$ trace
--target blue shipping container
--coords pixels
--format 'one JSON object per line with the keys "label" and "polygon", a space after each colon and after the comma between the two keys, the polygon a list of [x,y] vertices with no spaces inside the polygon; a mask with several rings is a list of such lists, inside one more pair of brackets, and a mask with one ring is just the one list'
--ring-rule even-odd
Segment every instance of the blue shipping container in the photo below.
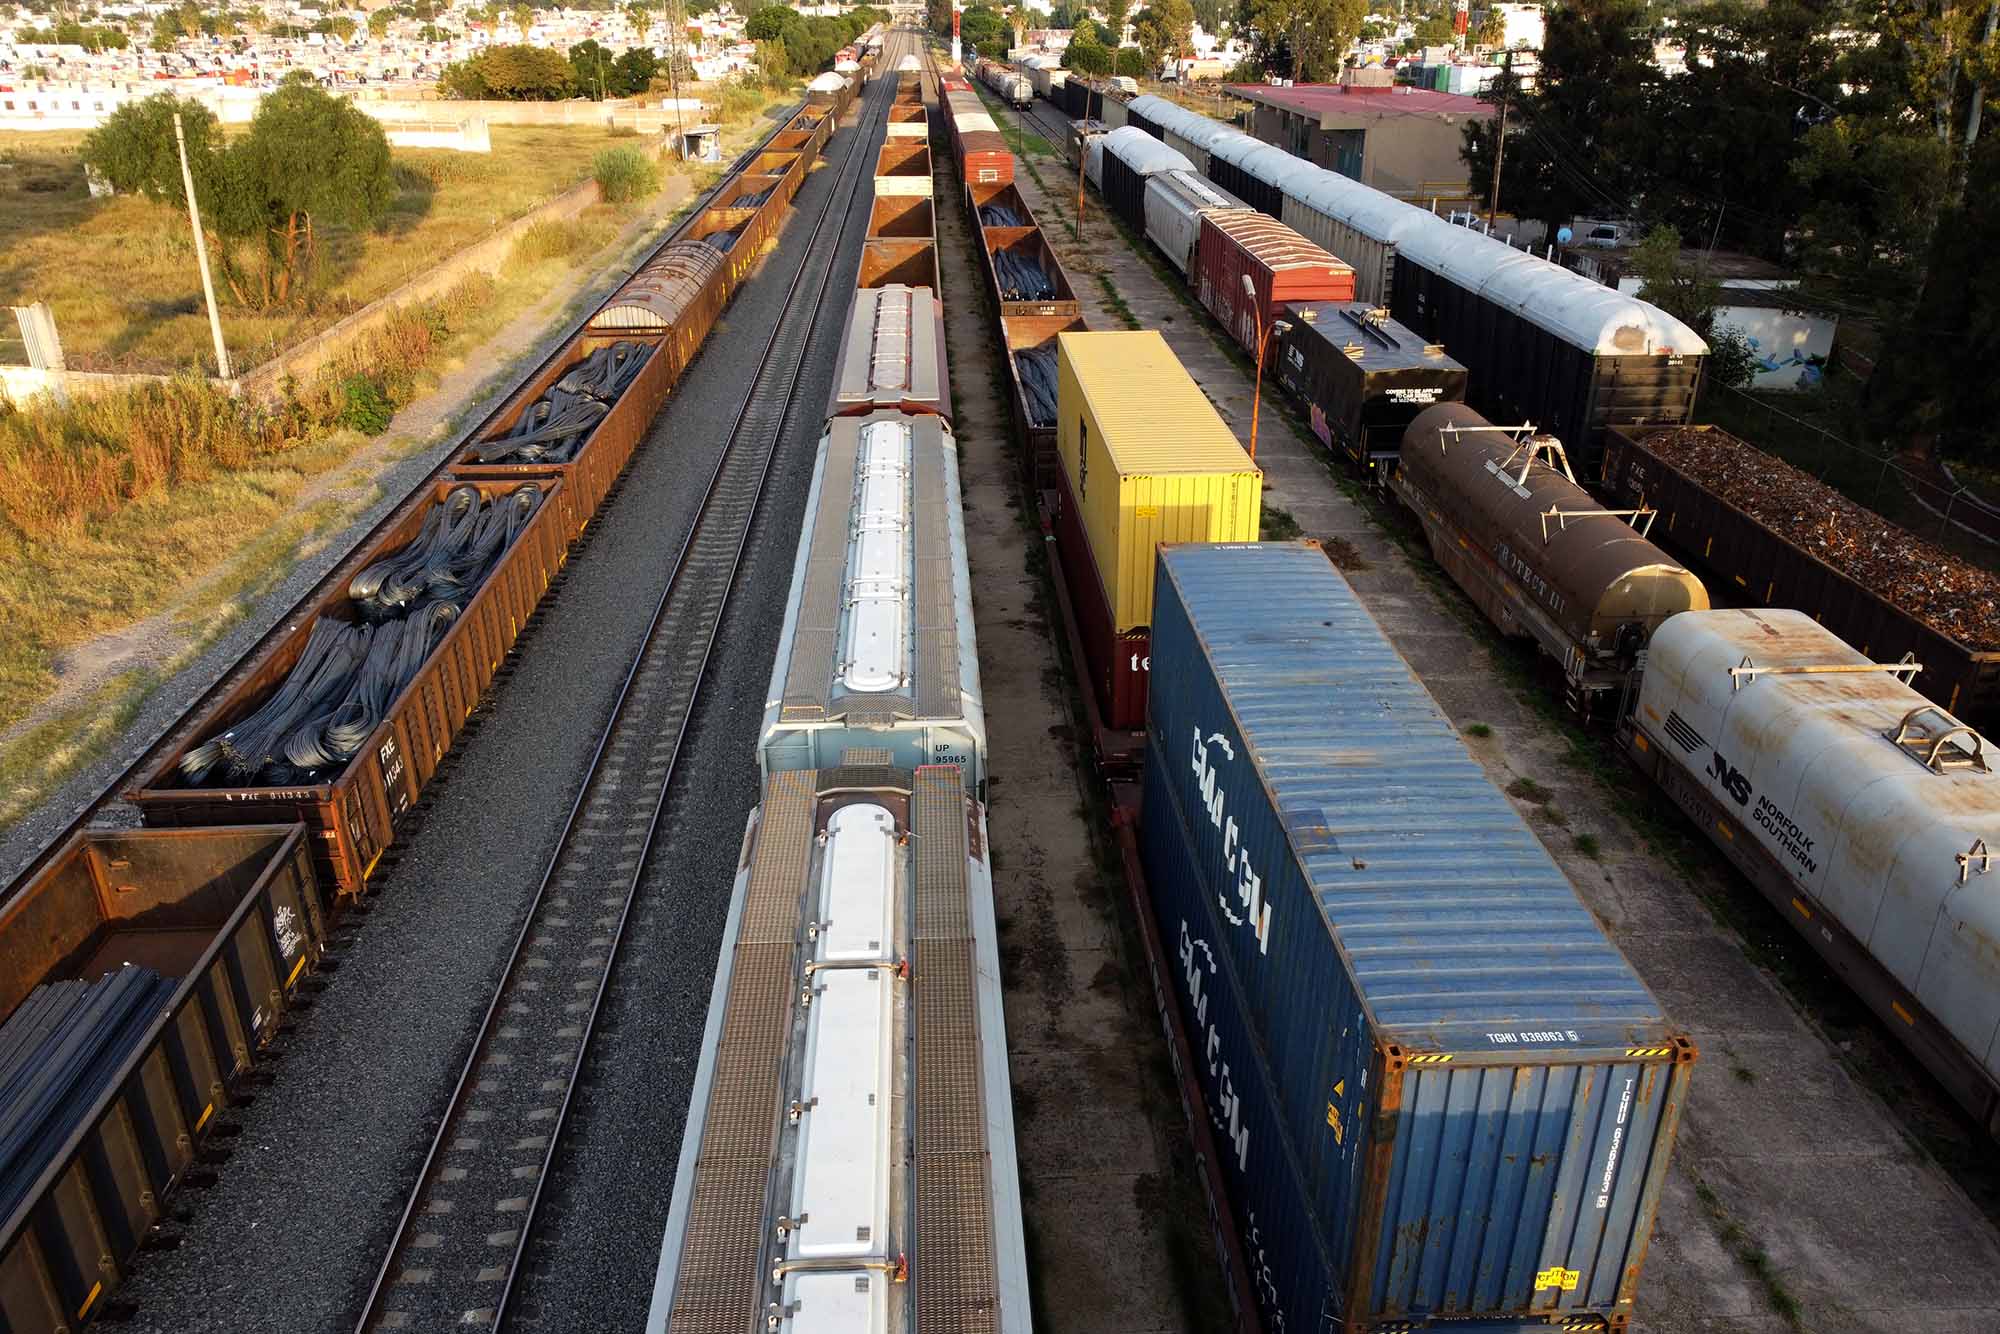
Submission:
{"label": "blue shipping container", "polygon": [[1262,1329],[1268,1334],[1321,1334],[1338,1328],[1334,1264],[1310,1205],[1302,1193],[1303,1175],[1278,1119],[1276,1095],[1244,1019],[1242,999],[1203,902],[1205,890],[1194,870],[1190,849],[1179,839],[1179,823],[1157,807],[1163,787],[1157,757],[1152,756],[1145,776],[1142,849],[1149,899],[1172,988],[1196,1065],[1195,1076],[1213,1132],[1229,1200],[1236,1217]]}
{"label": "blue shipping container", "polygon": [[1163,547],[1157,570],[1144,848],[1148,866],[1190,854],[1221,957],[1227,962],[1336,1271],[1340,1329],[1363,1330],[1377,1320],[1630,1314],[1694,1055],[1509,802],[1493,787],[1439,709],[1316,546],[1300,543]]}

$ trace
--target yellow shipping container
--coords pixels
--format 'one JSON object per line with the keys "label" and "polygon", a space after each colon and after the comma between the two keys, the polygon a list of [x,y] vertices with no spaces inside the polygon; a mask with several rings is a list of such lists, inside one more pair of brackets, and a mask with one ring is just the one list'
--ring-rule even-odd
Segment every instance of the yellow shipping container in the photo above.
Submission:
{"label": "yellow shipping container", "polygon": [[1154,586],[1154,551],[1159,543],[1257,541],[1259,534],[1262,474],[1157,331],[1061,333],[1058,337],[1058,454],[1111,610],[1114,634],[1150,626]]}

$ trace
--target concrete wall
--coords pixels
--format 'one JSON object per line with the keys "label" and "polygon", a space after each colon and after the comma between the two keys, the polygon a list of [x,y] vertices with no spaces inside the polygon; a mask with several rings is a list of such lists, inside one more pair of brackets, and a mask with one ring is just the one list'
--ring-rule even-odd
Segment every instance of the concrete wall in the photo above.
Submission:
{"label": "concrete wall", "polygon": [[141,384],[163,382],[171,378],[163,375],[131,374],[107,374],[39,369],[17,365],[0,365],[0,393],[16,405],[23,405],[44,394],[64,399],[121,389]]}
{"label": "concrete wall", "polygon": [[489,153],[492,147],[487,121],[481,117],[460,122],[447,121],[384,123],[385,137],[391,146],[413,148],[437,148],[468,152]]}
{"label": "concrete wall", "polygon": [[[214,111],[225,126],[249,124],[266,89],[217,85],[188,87],[178,84],[132,82],[117,84],[16,83],[12,91],[0,92],[0,131],[71,131],[97,128],[121,105],[142,100],[164,90],[197,99]],[[376,95],[360,89],[344,90],[358,108],[389,126],[413,122],[428,124],[482,122],[513,125],[619,125],[654,131],[674,117],[672,102],[641,107],[629,100],[538,102],[482,101],[447,101]],[[700,117],[703,105],[698,96],[680,98],[683,117]]]}
{"label": "concrete wall", "polygon": [[1250,134],[1331,171],[1343,170],[1339,150],[1351,131],[1363,134],[1359,180],[1379,190],[1428,208],[1434,198],[1446,204],[1469,198],[1467,169],[1460,156],[1462,118],[1444,114],[1327,113],[1318,117],[1260,103],[1255,105]]}

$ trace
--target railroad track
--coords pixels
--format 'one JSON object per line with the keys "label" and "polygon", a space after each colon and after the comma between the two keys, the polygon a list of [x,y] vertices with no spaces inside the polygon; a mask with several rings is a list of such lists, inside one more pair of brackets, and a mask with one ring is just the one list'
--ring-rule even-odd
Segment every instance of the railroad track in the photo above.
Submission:
{"label": "railroad track", "polygon": [[[871,156],[873,134],[858,127],[809,237],[805,253],[684,544],[628,674],[356,1325],[362,1331],[504,1325],[517,1304],[523,1267],[618,955],[642,887],[688,727],[777,447],[792,414],[807,341],[831,290],[839,245],[828,224],[847,217]],[[869,92],[862,127],[871,127],[886,105],[888,80]]]}
{"label": "railroad track", "polygon": [[[275,637],[284,633],[300,613],[318,602],[350,553],[363,549],[402,516],[402,503],[389,505],[378,522],[354,539],[326,573],[233,662],[219,670],[216,677],[141,746],[129,763],[96,793],[79,802],[62,828],[11,867],[0,860],[0,903],[33,878],[76,833],[89,827],[128,827],[138,824],[137,812],[123,802],[123,792],[160,756],[190,740],[193,727],[208,716],[210,706],[236,687],[245,672]],[[714,184],[694,197],[681,219],[632,266],[634,274],[682,237],[719,193],[761,152],[805,103],[800,103],[734,160]],[[515,389],[539,375],[595,315],[594,304],[552,340],[550,354],[521,375],[507,394],[496,397],[490,410],[465,430],[437,467],[409,487],[408,495],[416,494],[442,478],[462,446],[480,434],[507,404]]]}

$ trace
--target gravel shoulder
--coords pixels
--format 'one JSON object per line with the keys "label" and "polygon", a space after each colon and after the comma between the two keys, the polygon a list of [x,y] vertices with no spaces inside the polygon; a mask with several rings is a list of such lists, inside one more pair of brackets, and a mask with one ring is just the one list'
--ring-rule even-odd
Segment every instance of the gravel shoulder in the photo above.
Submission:
{"label": "gravel shoulder", "polygon": [[[1275,394],[1265,394],[1257,447],[1269,505],[1291,512],[1306,536],[1321,539],[1369,609],[1460,729],[1484,722],[1493,735],[1470,743],[1498,787],[1531,777],[1550,799],[1517,803],[1592,909],[1672,1014],[1691,1030],[1702,1052],[1631,1329],[1649,1334],[1748,1334],[1752,1331],[2000,1330],[2000,1238],[1989,1215],[2000,1169],[1991,1150],[1788,931],[1774,929],[1760,897],[1612,756],[1606,742],[1555,719],[1531,658],[1498,640],[1395,513],[1359,496]],[[1025,173],[1017,184],[1058,250],[1094,328],[1157,327],[1240,438],[1247,439],[1254,385],[1244,357],[1222,338],[1143,241],[1119,230],[1092,194],[1081,247],[1072,240],[1073,178],[1045,157],[1035,162],[1050,192]]]}
{"label": "gravel shoulder", "polygon": [[1022,504],[1018,453],[1002,388],[1006,372],[950,153],[941,151],[935,183],[941,266],[972,591],[979,628],[981,686],[990,727],[989,819],[1009,1053],[1035,1327],[1053,1334],[1143,1334],[1224,1329],[1228,1318],[1202,1190],[1184,1146],[1187,1130],[1103,807],[1077,743],[1081,720],[1064,662],[1040,529]]}

